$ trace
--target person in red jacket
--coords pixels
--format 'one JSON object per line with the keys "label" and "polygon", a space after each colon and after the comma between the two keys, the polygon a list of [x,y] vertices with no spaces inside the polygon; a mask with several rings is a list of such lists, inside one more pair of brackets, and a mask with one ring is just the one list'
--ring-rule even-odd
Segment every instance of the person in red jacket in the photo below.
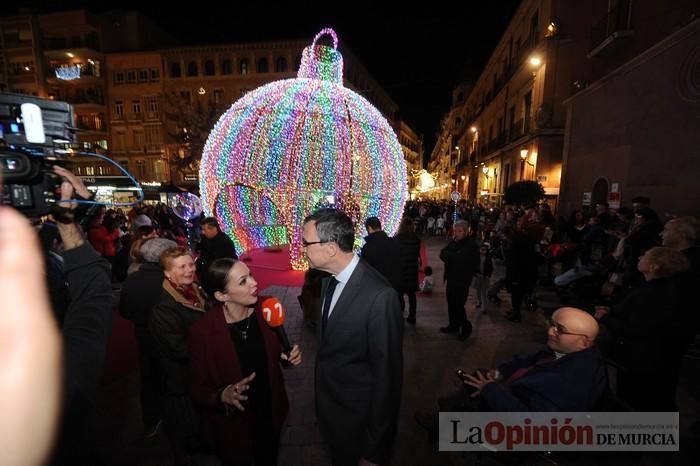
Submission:
{"label": "person in red jacket", "polygon": [[190,328],[188,345],[190,357],[191,378],[190,393],[199,410],[203,443],[214,451],[224,465],[277,465],[277,455],[281,428],[288,411],[288,401],[280,364],[283,360],[295,365],[301,364],[301,351],[295,344],[288,356],[284,354],[277,335],[264,321],[260,304],[265,299],[257,296],[257,283],[244,263],[230,257],[214,260],[207,269],[201,282],[210,300],[210,310]]}
{"label": "person in red jacket", "polygon": [[105,209],[103,206],[88,225],[87,234],[88,241],[99,254],[107,259],[112,265],[117,252],[116,241],[122,233],[113,217],[105,217]]}

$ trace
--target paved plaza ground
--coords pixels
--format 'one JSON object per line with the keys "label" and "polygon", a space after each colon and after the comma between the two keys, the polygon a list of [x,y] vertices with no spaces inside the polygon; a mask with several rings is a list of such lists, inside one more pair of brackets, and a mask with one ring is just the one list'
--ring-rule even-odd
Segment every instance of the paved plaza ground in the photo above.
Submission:
{"label": "paved plaza ground", "polygon": [[[414,413],[434,408],[437,397],[455,390],[459,384],[454,374],[455,368],[491,367],[519,352],[531,352],[543,346],[545,341],[544,319],[559,305],[554,292],[538,291],[539,309],[534,312],[524,311],[522,323],[512,323],[504,319],[509,303],[508,294],[502,293],[503,303],[499,306],[490,304],[486,314],[475,308],[476,300],[472,289],[467,305],[468,315],[474,326],[473,335],[465,342],[459,342],[454,334],[442,334],[437,330],[447,322],[445,293],[441,281],[443,267],[438,257],[445,238],[426,238],[427,258],[434,271],[436,289],[431,296],[418,297],[417,325],[405,325],[404,346],[404,380],[396,450],[392,465],[543,464],[553,464],[543,455],[482,455],[439,453],[436,444],[429,442],[425,431],[415,423]],[[302,347],[304,362],[299,366],[285,371],[291,411],[282,434],[279,466],[326,466],[330,464],[328,453],[317,429],[314,408],[313,370],[317,344],[314,334],[304,326],[298,300],[300,288],[273,286],[261,293],[277,296],[284,302],[288,313],[286,328],[291,340]],[[134,370],[127,376],[102,388],[94,433],[94,444],[104,465],[171,465],[166,438],[161,434],[147,444],[139,439],[141,433],[138,391],[138,371]],[[699,464],[696,438],[694,443],[686,435],[690,423],[700,411],[700,361],[687,358],[679,393],[681,407],[682,455],[658,455],[639,459],[628,455],[613,457],[586,456],[578,454],[553,458],[568,464],[611,464],[628,462],[628,464]],[[504,274],[502,265],[497,263],[495,276]]]}

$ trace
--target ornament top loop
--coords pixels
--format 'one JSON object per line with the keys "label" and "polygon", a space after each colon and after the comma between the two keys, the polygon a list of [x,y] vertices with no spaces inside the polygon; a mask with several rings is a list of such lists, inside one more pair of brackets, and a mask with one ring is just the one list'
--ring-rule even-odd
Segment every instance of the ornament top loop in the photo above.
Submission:
{"label": "ornament top loop", "polygon": [[[305,78],[323,80],[342,85],[343,81],[343,61],[342,56],[337,49],[338,39],[334,30],[329,28],[325,28],[316,35],[311,45],[305,48],[302,54],[302,60],[301,65],[297,74],[298,78]],[[329,35],[333,40],[333,47],[316,42],[324,35]]]}
{"label": "ornament top loop", "polygon": [[313,48],[316,44],[316,43],[320,37],[326,34],[330,35],[332,37],[333,41],[333,47],[336,51],[337,50],[338,42],[338,38],[336,32],[331,28],[324,28],[315,36],[312,42],[312,46]]}

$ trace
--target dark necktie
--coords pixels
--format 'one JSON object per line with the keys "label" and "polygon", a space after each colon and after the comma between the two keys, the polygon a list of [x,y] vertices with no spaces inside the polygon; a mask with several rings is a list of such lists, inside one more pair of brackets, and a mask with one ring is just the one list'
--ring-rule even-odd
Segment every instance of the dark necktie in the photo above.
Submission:
{"label": "dark necktie", "polygon": [[322,331],[325,336],[326,327],[329,315],[329,312],[333,297],[334,293],[336,287],[339,282],[332,276],[329,281],[328,286],[326,291],[323,305],[322,320]]}

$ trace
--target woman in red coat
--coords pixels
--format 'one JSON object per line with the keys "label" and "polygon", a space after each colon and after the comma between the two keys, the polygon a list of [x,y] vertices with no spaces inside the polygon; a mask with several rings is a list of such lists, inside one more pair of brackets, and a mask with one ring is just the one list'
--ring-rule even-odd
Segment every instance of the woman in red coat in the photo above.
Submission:
{"label": "woman in red coat", "polygon": [[205,444],[212,448],[225,465],[276,465],[280,432],[288,410],[288,401],[280,364],[282,359],[296,366],[301,362],[301,352],[296,344],[288,355],[283,354],[277,335],[264,321],[257,293],[257,283],[244,262],[227,258],[214,261],[203,276],[202,284],[209,297],[213,308],[191,327],[189,337],[189,350],[191,358],[191,394],[200,411],[202,421],[201,432]]}

